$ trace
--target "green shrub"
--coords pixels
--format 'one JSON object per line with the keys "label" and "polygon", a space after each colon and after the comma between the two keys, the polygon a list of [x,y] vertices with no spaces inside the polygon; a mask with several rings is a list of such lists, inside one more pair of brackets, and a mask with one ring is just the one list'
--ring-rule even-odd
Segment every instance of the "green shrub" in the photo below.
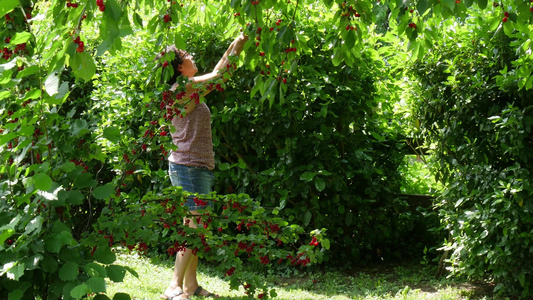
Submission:
{"label": "green shrub", "polygon": [[489,24],[473,18],[467,26],[455,26],[454,43],[439,43],[435,51],[426,56],[424,61],[415,65],[414,70],[421,83],[416,106],[421,126],[421,133],[434,148],[432,153],[435,176],[445,187],[438,204],[442,222],[452,236],[445,248],[452,251],[451,267],[454,272],[474,278],[492,280],[497,283],[496,290],[503,294],[524,297],[532,297],[533,269],[530,244],[533,240],[532,196],[533,188],[531,174],[533,168],[532,135],[533,119],[532,92],[519,88],[515,66],[511,62],[517,58],[511,46],[516,40],[507,36],[500,30],[493,32],[487,28]]}

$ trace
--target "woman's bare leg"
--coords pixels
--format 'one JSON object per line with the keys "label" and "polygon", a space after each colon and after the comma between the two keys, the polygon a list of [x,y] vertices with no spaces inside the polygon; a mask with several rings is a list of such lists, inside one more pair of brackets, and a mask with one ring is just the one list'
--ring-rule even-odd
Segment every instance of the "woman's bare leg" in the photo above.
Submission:
{"label": "woman's bare leg", "polygon": [[[196,280],[196,272],[198,257],[192,253],[192,249],[187,249],[183,252],[177,252],[175,262],[173,273],[173,277],[169,285],[169,289],[173,290],[179,287],[182,291],[184,287],[184,281],[189,282],[190,280],[188,272],[191,273],[187,270],[190,268],[193,261],[197,261],[191,266],[194,268],[194,275]],[[192,228],[197,228],[196,223],[191,219],[184,217],[184,224],[186,224]],[[196,212],[191,212],[194,214]],[[188,278],[185,280],[186,276]]]}

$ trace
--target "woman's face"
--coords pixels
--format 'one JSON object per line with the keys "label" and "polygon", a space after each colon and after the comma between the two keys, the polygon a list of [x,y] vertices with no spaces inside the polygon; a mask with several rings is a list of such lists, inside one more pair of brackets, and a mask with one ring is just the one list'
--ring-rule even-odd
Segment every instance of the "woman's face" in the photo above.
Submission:
{"label": "woman's face", "polygon": [[192,56],[189,54],[184,57],[183,58],[183,63],[179,66],[179,70],[183,76],[190,77],[188,78],[194,77],[198,70],[196,66]]}

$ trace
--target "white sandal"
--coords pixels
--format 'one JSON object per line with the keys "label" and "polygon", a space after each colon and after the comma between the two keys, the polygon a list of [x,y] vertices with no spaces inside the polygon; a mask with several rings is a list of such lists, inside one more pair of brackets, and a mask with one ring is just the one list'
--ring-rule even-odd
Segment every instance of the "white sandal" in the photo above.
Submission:
{"label": "white sandal", "polygon": [[[176,297],[183,295],[184,293],[182,289],[178,287],[177,289],[171,290],[167,289],[160,297],[161,299],[172,300]],[[189,298],[178,298],[181,300],[181,299],[185,300]]]}

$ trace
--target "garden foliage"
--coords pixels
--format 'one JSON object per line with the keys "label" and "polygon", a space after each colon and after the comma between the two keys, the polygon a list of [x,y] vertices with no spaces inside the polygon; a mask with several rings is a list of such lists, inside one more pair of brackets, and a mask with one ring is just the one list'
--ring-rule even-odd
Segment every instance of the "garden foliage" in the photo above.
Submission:
{"label": "garden foliage", "polygon": [[420,125],[420,132],[432,147],[432,163],[436,178],[444,184],[445,188],[437,203],[443,225],[451,234],[445,248],[451,251],[450,267],[456,273],[479,279],[490,279],[497,283],[496,290],[504,294],[525,297],[532,297],[533,264],[531,264],[533,235],[533,204],[531,197],[533,190],[531,175],[533,168],[532,161],[533,93],[529,90],[520,89],[521,81],[516,79],[516,73],[520,72],[520,66],[513,64],[519,54],[512,47],[518,38],[507,36],[501,27],[495,31],[490,30],[490,25],[480,19],[471,19],[465,24],[449,24],[455,31],[453,42],[444,35],[444,39],[436,46],[436,51],[424,57],[424,62],[416,63],[413,69],[421,83],[416,103]]}
{"label": "garden foliage", "polygon": [[[418,70],[425,80],[422,101],[434,97],[420,113],[423,131],[446,147],[438,147],[439,178],[450,187],[445,193],[454,204],[442,200],[443,217],[454,237],[458,270],[476,276],[488,270],[507,292],[529,296],[530,267],[516,258],[526,260],[529,231],[529,161],[530,109],[527,89],[531,88],[529,38],[529,3],[506,4],[514,10],[499,12],[494,4],[489,16],[490,28],[478,27],[471,37],[465,30],[462,37],[480,41],[461,45],[476,50],[464,61],[439,27],[446,18],[458,16],[461,23],[488,6],[485,0],[436,2],[311,0],[153,1],[80,0],[41,2],[2,0],[0,4],[2,55],[0,59],[0,163],[0,297],[12,299],[40,298],[80,299],[92,293],[105,300],[105,280],[120,281],[130,269],[114,264],[116,247],[139,251],[160,250],[173,254],[186,243],[204,258],[219,261],[233,288],[244,285],[250,297],[276,296],[274,291],[245,273],[243,264],[251,263],[294,267],[338,259],[362,263],[377,259],[401,259],[419,251],[414,216],[406,212],[406,203],[394,195],[402,190],[399,166],[403,162],[405,120],[397,120],[394,111],[402,62],[398,60],[404,40],[413,61],[424,56],[442,36],[446,37]],[[233,77],[205,99],[212,109],[218,180],[215,209],[197,219],[200,229],[194,234],[181,224],[183,192],[169,188],[165,159],[172,145],[162,99],[167,86],[159,80],[171,74],[155,56],[170,43],[193,53],[201,70],[210,70],[233,38],[242,32],[251,36],[242,59],[229,66]],[[485,254],[486,262],[474,262],[476,253]],[[479,104],[478,99],[488,99],[493,105]],[[486,34],[497,30],[494,40]],[[457,222],[468,227],[452,227]]]}

